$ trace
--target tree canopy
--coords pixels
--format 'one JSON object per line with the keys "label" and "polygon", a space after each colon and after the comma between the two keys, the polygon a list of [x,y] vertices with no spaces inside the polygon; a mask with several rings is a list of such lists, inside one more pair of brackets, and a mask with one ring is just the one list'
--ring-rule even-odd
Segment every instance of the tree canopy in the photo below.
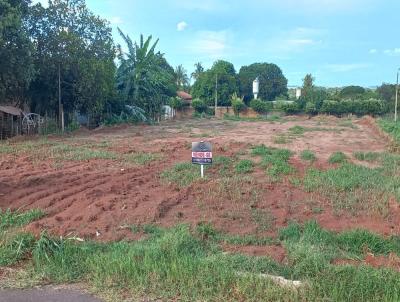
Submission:
{"label": "tree canopy", "polygon": [[238,79],[233,64],[227,61],[219,60],[213,64],[212,68],[200,74],[198,78],[194,84],[192,88],[192,94],[195,98],[199,98],[205,100],[208,105],[213,105],[215,102],[216,85],[218,85],[217,89],[218,103],[219,106],[226,106],[230,105],[230,101],[231,97],[234,93],[238,93],[239,89]]}
{"label": "tree canopy", "polygon": [[28,99],[27,91],[35,73],[34,68],[32,54],[34,50],[26,28],[26,23],[28,16],[29,0],[0,0],[0,102],[3,101],[21,105],[22,103],[26,103]]}
{"label": "tree canopy", "polygon": [[128,35],[123,34],[121,30],[119,30],[121,36],[124,40],[129,51],[124,53],[119,46],[119,67],[117,73],[117,86],[121,96],[126,103],[144,109],[152,118],[156,118],[160,116],[162,109],[162,105],[167,104],[170,98],[176,95],[177,85],[176,87],[174,69],[170,66],[161,53],[155,51],[158,40],[153,43],[151,35],[145,40],[141,35],[139,44],[133,42]]}
{"label": "tree canopy", "polygon": [[260,86],[259,97],[264,100],[270,101],[274,100],[278,96],[284,94],[284,95],[288,93],[287,84],[287,80],[283,74],[281,69],[277,65],[273,64],[263,63],[255,63],[248,66],[244,66],[240,69],[239,73],[240,89],[240,93],[244,98],[247,103],[253,98],[253,81],[258,77],[260,82]]}
{"label": "tree canopy", "polygon": [[40,3],[32,7],[29,21],[30,35],[35,47],[34,61],[37,75],[31,85],[32,110],[42,113],[57,110],[58,72],[61,76],[62,101],[65,112],[72,112],[77,109],[84,112],[100,112],[103,108],[106,101],[111,98],[114,92],[115,56],[115,50],[113,42],[111,29],[107,21],[100,18],[88,10],[84,0],[50,0],[48,8],[43,8]]}

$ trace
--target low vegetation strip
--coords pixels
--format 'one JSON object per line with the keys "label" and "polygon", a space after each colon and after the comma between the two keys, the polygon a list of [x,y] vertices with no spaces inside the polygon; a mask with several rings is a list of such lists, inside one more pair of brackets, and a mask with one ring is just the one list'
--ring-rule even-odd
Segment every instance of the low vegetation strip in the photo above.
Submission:
{"label": "low vegetation strip", "polygon": [[[384,238],[363,230],[354,230],[337,234],[323,229],[315,222],[311,221],[304,225],[292,224],[280,230],[278,239],[259,239],[258,243],[264,245],[280,243],[287,249],[287,260],[284,265],[266,257],[252,257],[239,254],[224,254],[219,246],[220,242],[240,242],[244,244],[254,244],[256,239],[234,239],[217,231],[210,224],[201,224],[194,230],[183,224],[169,229],[138,227],[139,231],[147,231],[148,238],[135,242],[124,241],[111,243],[80,242],[66,238],[54,238],[44,233],[37,239],[27,234],[18,234],[14,236],[12,248],[7,249],[9,262],[1,260],[0,266],[8,265],[22,259],[20,255],[32,255],[31,264],[26,267],[28,277],[55,283],[86,282],[100,290],[121,289],[135,296],[154,296],[164,299],[174,299],[178,297],[182,301],[303,301],[320,301],[328,299],[334,301],[397,301],[400,296],[400,272],[390,268],[375,268],[361,264],[360,266],[337,266],[332,264],[335,259],[362,259],[367,251],[377,255],[400,254],[400,240],[396,237]],[[285,280],[285,284],[292,284],[294,280],[299,280],[295,284],[305,284],[299,287],[283,286],[277,279]]]}
{"label": "low vegetation strip", "polygon": [[380,119],[379,118],[378,123],[382,130],[390,135],[393,139],[393,141],[397,150],[400,150],[400,122],[396,122],[392,120],[386,119]]}

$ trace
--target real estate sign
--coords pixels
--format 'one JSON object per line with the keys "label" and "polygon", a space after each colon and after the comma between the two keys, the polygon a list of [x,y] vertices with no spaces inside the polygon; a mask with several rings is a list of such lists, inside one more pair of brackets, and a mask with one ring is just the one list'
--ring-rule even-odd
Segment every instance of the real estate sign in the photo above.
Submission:
{"label": "real estate sign", "polygon": [[212,164],[212,160],[213,156],[212,151],[212,147],[211,143],[207,142],[193,142],[192,145],[192,162],[193,164],[204,165],[208,165]]}

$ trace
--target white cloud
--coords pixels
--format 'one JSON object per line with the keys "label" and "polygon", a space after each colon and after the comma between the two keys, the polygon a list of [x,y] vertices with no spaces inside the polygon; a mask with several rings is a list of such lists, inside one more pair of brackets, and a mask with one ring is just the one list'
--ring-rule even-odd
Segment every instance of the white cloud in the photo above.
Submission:
{"label": "white cloud", "polygon": [[349,64],[328,64],[325,66],[329,71],[334,72],[347,72],[356,70],[363,69],[370,67],[370,64],[362,63],[351,63]]}
{"label": "white cloud", "polygon": [[374,54],[377,53],[377,49],[370,49],[369,52],[370,54]]}
{"label": "white cloud", "polygon": [[391,56],[400,56],[400,48],[395,48],[393,49],[388,49],[384,50],[384,54]]}
{"label": "white cloud", "polygon": [[189,43],[188,50],[196,54],[200,55],[205,56],[212,59],[219,59],[227,56],[230,48],[229,44],[231,39],[231,35],[230,32],[224,30],[222,31],[199,31],[196,35],[195,40],[191,43]]}
{"label": "white cloud", "polygon": [[118,25],[123,23],[123,21],[121,17],[117,16],[112,16],[114,17],[109,18],[110,23],[114,25]]}
{"label": "white cloud", "polygon": [[187,28],[188,24],[184,21],[182,21],[178,23],[177,26],[177,30],[179,31],[183,31]]}
{"label": "white cloud", "polygon": [[303,27],[298,27],[288,31],[277,32],[275,37],[270,38],[266,41],[265,46],[266,51],[272,54],[276,54],[280,56],[284,55],[285,57],[289,54],[302,52],[309,49],[313,47],[317,47],[323,44],[321,38],[324,34],[324,31],[319,29]]}

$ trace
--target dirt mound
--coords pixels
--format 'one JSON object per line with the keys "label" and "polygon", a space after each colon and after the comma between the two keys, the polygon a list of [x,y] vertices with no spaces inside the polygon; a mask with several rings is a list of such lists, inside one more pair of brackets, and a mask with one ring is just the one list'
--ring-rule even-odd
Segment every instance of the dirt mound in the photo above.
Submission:
{"label": "dirt mound", "polygon": [[361,260],[341,259],[337,259],[333,261],[333,264],[338,265],[355,265],[353,266],[366,265],[371,266],[375,268],[390,268],[400,272],[400,257],[395,254],[391,253],[387,256],[381,255],[376,255],[369,253],[363,258],[365,259]]}

